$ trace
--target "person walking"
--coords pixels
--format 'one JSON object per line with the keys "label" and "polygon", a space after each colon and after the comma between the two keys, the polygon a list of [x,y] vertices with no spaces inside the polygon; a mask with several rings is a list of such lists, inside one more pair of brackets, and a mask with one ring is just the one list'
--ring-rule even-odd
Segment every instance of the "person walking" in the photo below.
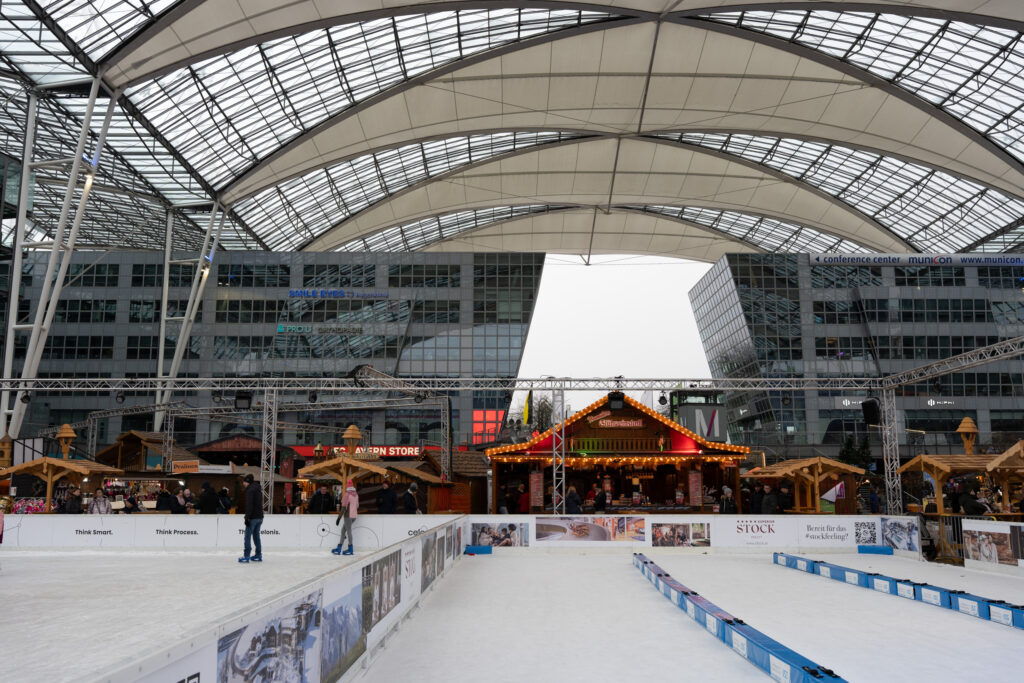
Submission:
{"label": "person walking", "polygon": [[774,515],[778,513],[779,501],[770,484],[766,483],[764,486],[764,493],[761,504],[761,513],[767,515]]}
{"label": "person walking", "polygon": [[385,479],[382,483],[382,489],[378,492],[376,501],[378,514],[396,514],[398,502],[396,493],[393,489],[389,480]]}
{"label": "person walking", "polygon": [[723,488],[723,494],[719,504],[720,514],[738,514],[738,508],[736,500],[733,496],[732,491],[729,487],[725,486]]}
{"label": "person walking", "polygon": [[[359,499],[356,488],[352,480],[347,480],[346,489],[342,498],[341,509],[336,520],[336,525],[342,522],[341,534],[338,546],[331,552],[336,555],[354,555],[353,544],[352,525],[358,514]],[[348,547],[343,550],[346,539],[348,540]]]}
{"label": "person walking", "polygon": [[418,486],[416,482],[411,482],[403,497],[403,514],[419,514],[418,504],[416,496]]}
{"label": "person walking", "polygon": [[[245,494],[245,512],[244,555],[238,559],[238,563],[262,562],[262,553],[260,531],[264,516],[263,511],[263,496],[259,486],[254,485],[254,478],[252,474],[247,474],[242,483]],[[255,554],[250,557],[252,545],[255,544]]]}
{"label": "person walking", "polygon": [[112,514],[112,506],[110,500],[105,497],[104,492],[102,488],[97,488],[92,499],[89,504],[88,509],[88,514]]}
{"label": "person walking", "polygon": [[749,512],[752,514],[762,514],[762,505],[764,497],[764,486],[759,483],[755,483],[751,492]]}
{"label": "person walking", "polygon": [[566,498],[566,514],[580,514],[582,502],[574,486],[570,486]]}
{"label": "person walking", "polygon": [[327,484],[321,483],[317,491],[311,498],[307,508],[307,514],[326,514],[334,512],[335,508],[335,502],[334,497],[328,489]]}
{"label": "person walking", "polygon": [[69,492],[63,505],[62,512],[65,514],[82,514],[81,495],[81,491],[79,487],[75,485]]}
{"label": "person walking", "polygon": [[218,510],[219,501],[216,493],[209,482],[203,482],[201,486],[201,492],[198,501],[199,514],[216,514]]}

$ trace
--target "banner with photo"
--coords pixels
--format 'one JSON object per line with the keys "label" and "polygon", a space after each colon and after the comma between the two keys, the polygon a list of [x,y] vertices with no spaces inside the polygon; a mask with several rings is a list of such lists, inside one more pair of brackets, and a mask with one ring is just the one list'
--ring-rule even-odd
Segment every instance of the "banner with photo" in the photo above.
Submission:
{"label": "banner with photo", "polygon": [[707,547],[711,545],[711,524],[706,522],[688,523],[667,523],[651,522],[652,547]]}
{"label": "banner with photo", "polygon": [[320,683],[320,637],[322,589],[318,588],[297,601],[254,620],[246,626],[220,638],[217,644],[217,659],[218,679],[219,683],[245,683],[256,680],[290,681],[297,683]]}
{"label": "banner with photo", "polygon": [[401,549],[397,549],[383,558],[366,565],[362,569],[362,609],[364,629],[368,632],[401,602]]}
{"label": "banner with photo", "polygon": [[896,518],[882,516],[881,521],[881,534],[883,544],[896,550],[901,550],[919,552],[921,548],[919,523],[917,518],[907,517]]}
{"label": "banner with photo", "polygon": [[644,517],[617,516],[576,516],[572,517],[536,517],[536,543],[569,542],[609,542],[644,543],[646,539],[646,521]]}
{"label": "banner with photo", "polygon": [[1007,567],[1024,572],[1024,525],[1017,523],[1000,522],[984,520],[966,520],[962,521],[964,557],[968,567],[973,565],[979,569],[993,569],[999,566]]}
{"label": "banner with photo", "polygon": [[[364,620],[365,611],[364,600],[365,589],[359,573],[351,572],[327,584],[324,589],[321,628],[321,640],[320,669],[322,683],[339,680],[366,650],[366,630]],[[366,565],[364,571],[372,565]]]}
{"label": "banner with photo", "polygon": [[437,576],[436,541],[436,532],[420,535],[420,591],[422,592],[426,590]]}
{"label": "banner with photo", "polygon": [[524,547],[529,546],[529,524],[521,522],[503,522],[499,520],[494,522],[472,523],[469,545],[500,547]]}

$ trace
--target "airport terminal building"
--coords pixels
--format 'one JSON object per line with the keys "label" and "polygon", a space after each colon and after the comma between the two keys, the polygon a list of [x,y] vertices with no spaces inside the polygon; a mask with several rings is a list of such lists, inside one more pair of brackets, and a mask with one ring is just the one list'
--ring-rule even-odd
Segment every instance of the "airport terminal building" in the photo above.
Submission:
{"label": "airport terminal building", "polygon": [[[713,376],[750,377],[875,377],[888,375],[1024,334],[1024,258],[1011,255],[950,255],[935,260],[924,254],[897,255],[729,254],[718,260],[689,294]],[[1019,359],[1007,359],[904,388],[897,398],[901,455],[907,457],[918,452],[956,452],[961,441],[955,431],[962,418],[969,415],[978,425],[980,447],[1014,443],[1024,431],[1024,369]],[[725,398],[731,442],[779,455],[835,455],[846,436],[868,434],[859,405],[861,398],[850,393],[821,391],[781,392],[731,393]]]}
{"label": "airport terminal building", "polygon": [[[363,364],[400,377],[516,377],[542,273],[544,254],[509,253],[292,253],[227,251],[216,256],[178,377],[338,377]],[[159,353],[164,254],[154,251],[78,251],[70,268],[40,364],[39,377],[155,377]],[[354,421],[376,445],[415,445],[424,440],[440,441],[441,416],[436,405],[412,409],[360,411],[319,411],[281,417],[285,421],[337,424],[341,430]],[[32,397],[23,434],[30,435],[44,426],[81,421],[92,411],[154,402],[152,393],[128,396],[39,393]],[[452,435],[456,444],[491,440],[502,424],[511,396],[503,392],[476,391],[452,396]],[[201,443],[235,431],[260,435],[260,426],[179,419],[174,426],[179,444]],[[166,316],[183,315],[193,275],[192,264],[171,264]],[[25,262],[19,317],[24,321],[35,310],[45,269],[44,258]],[[152,415],[112,417],[100,423],[99,443],[107,443],[124,430],[149,428]],[[169,324],[163,352],[166,369],[174,352],[178,326]],[[175,395],[198,407],[232,397]],[[16,337],[15,370],[23,362],[28,332]],[[287,443],[316,443],[324,435],[288,435]],[[0,263],[0,289],[7,289],[10,262]],[[280,399],[306,401],[306,395]]]}

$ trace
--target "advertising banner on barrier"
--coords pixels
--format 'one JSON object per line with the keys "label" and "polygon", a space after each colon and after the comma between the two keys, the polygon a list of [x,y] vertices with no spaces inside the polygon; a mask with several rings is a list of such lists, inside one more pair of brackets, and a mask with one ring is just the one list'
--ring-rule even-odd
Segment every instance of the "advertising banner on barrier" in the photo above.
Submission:
{"label": "advertising banner on barrier", "polygon": [[202,683],[216,680],[217,648],[216,642],[211,638],[211,642],[207,645],[198,649],[184,657],[151,674],[138,679],[138,683]]}
{"label": "advertising banner on barrier", "polygon": [[133,545],[135,534],[135,518],[129,515],[78,515],[56,516],[48,515],[52,525],[51,543],[57,547],[125,547]]}
{"label": "advertising banner on barrier", "polygon": [[919,552],[921,548],[919,523],[917,518],[911,517],[884,517],[880,517],[882,543],[896,550]]}
{"label": "advertising banner on barrier", "polygon": [[323,590],[323,609],[320,627],[321,639],[320,662],[321,681],[337,681],[367,649],[367,630],[365,626],[365,595],[366,589],[361,572],[350,572],[327,582]]}
{"label": "advertising banner on barrier", "polygon": [[781,548],[797,546],[796,519],[773,516],[756,516],[730,515],[714,519],[713,526],[713,546],[743,548]]}
{"label": "advertising banner on barrier", "polygon": [[644,543],[646,539],[646,521],[645,517],[619,516],[597,516],[549,517],[537,517],[535,535],[537,544],[551,544],[587,542],[607,542]]}
{"label": "advertising banner on barrier", "polygon": [[[131,517],[135,523],[134,547],[157,547],[178,548],[189,547],[196,548],[217,546],[219,526],[219,519],[212,515],[135,515]],[[236,545],[240,546],[242,541],[237,541]]]}
{"label": "advertising banner on barrier", "polygon": [[966,519],[962,521],[964,557],[966,565],[973,568],[990,570],[1002,567],[1009,568],[1011,572],[1024,574],[1024,524]]}
{"label": "advertising banner on barrier", "polygon": [[797,545],[801,547],[847,547],[852,549],[861,544],[866,545],[878,545],[879,531],[879,518],[860,519],[849,517],[814,517],[812,518],[797,518]]}
{"label": "advertising banner on barrier", "polygon": [[651,526],[652,546],[659,547],[706,547],[711,545],[711,524],[707,522],[683,523],[661,523],[652,519]]}
{"label": "advertising banner on barrier", "polygon": [[468,544],[478,546],[505,547],[522,547],[529,546],[529,523],[495,520],[496,521],[475,522],[471,524],[471,532]]}

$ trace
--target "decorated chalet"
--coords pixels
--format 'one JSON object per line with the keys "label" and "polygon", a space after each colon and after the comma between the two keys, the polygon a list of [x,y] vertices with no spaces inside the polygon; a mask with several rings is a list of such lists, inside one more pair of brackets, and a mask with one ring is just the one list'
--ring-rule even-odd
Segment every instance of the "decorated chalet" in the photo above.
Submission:
{"label": "decorated chalet", "polygon": [[[595,485],[605,490],[610,502],[606,511],[642,510],[646,512],[708,512],[713,510],[724,485],[739,492],[739,464],[747,458],[750,448],[710,441],[620,392],[613,392],[564,420],[564,441],[566,493],[573,487],[584,503],[582,512],[591,512]],[[525,442],[485,450],[492,463],[492,513],[504,505],[516,513],[521,494],[519,486],[530,496],[530,512],[551,511],[554,429],[549,429]]]}

